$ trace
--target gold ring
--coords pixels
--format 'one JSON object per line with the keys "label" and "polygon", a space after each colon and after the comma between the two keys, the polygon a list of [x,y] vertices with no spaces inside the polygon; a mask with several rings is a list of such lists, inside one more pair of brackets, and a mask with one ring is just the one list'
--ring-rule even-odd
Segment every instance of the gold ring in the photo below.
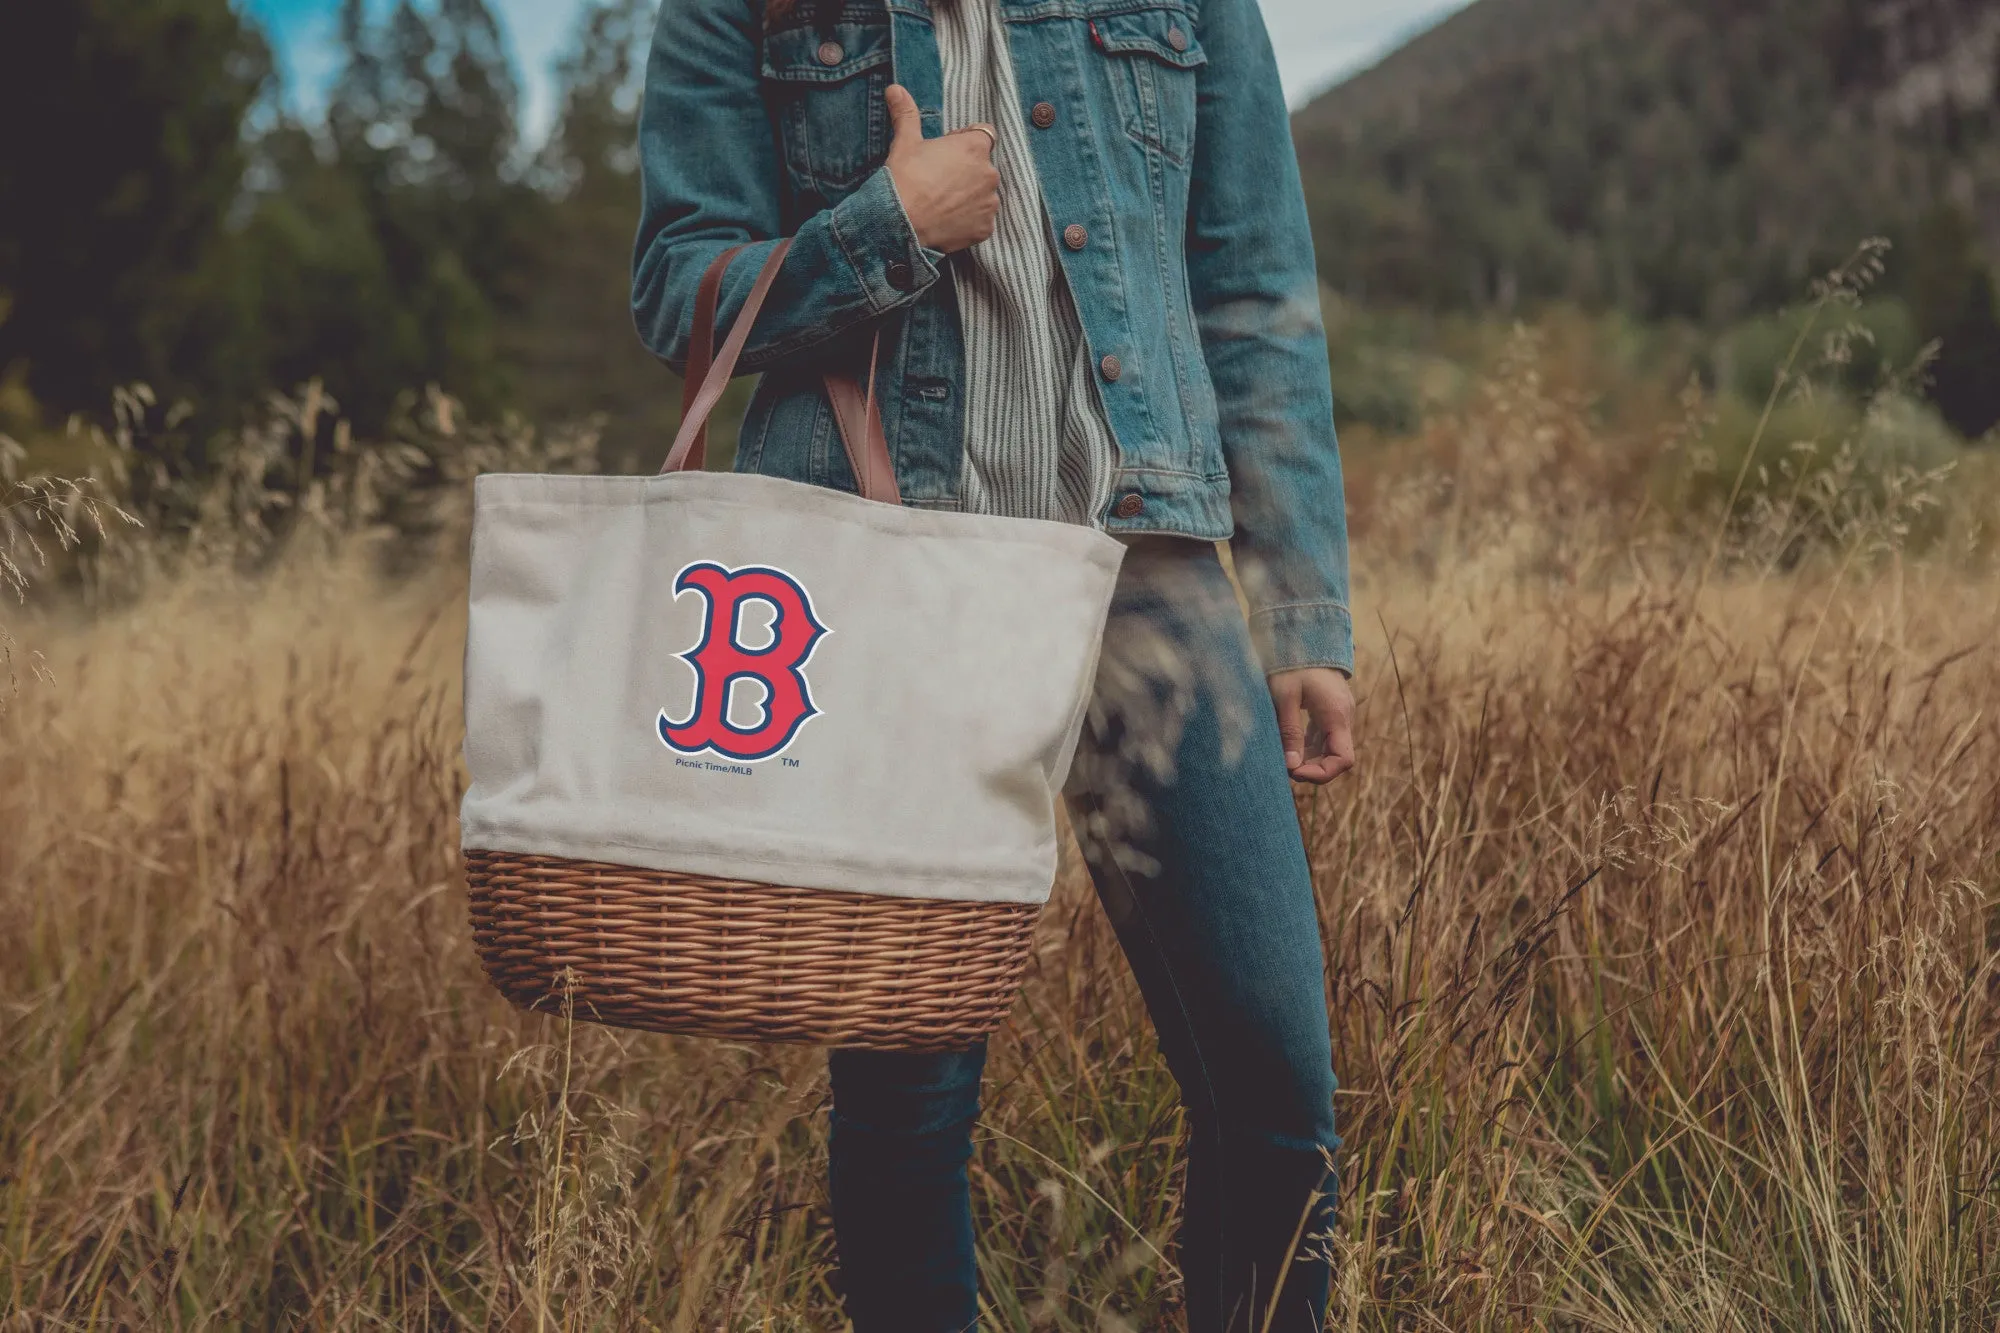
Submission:
{"label": "gold ring", "polygon": [[966,127],[967,131],[978,131],[985,134],[989,139],[990,147],[989,151],[997,151],[997,132],[991,125],[984,123],[976,123]]}

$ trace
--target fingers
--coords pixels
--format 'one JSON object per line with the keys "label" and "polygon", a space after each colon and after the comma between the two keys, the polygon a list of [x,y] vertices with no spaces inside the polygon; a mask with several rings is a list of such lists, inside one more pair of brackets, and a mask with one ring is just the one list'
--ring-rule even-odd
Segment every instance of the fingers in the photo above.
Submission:
{"label": "fingers", "polygon": [[1305,709],[1323,736],[1325,753],[1293,769],[1292,776],[1298,781],[1320,784],[1328,783],[1351,771],[1355,765],[1352,696],[1345,678],[1329,670],[1313,672],[1302,681],[1302,692]]}
{"label": "fingers", "polygon": [[[1294,781],[1324,784],[1352,770],[1355,763],[1352,693],[1345,675],[1330,668],[1310,668],[1276,674],[1268,679],[1287,771]],[[1309,756],[1307,719],[1321,735],[1323,752]]]}
{"label": "fingers", "polygon": [[976,133],[984,136],[986,154],[990,158],[997,148],[997,132],[993,126],[985,123],[976,123],[966,127],[961,133],[968,134]]}
{"label": "fingers", "polygon": [[[970,159],[986,165],[992,166],[998,140],[990,126],[975,124],[947,134],[935,142],[952,144]],[[994,175],[997,181],[997,167]]]}
{"label": "fingers", "polygon": [[1302,705],[1302,682],[1295,674],[1271,678],[1270,684],[1287,772],[1295,771],[1303,764],[1305,752],[1306,715]]}
{"label": "fingers", "polygon": [[885,100],[892,127],[892,149],[905,148],[923,140],[921,113],[912,95],[902,85],[892,85],[886,90]]}

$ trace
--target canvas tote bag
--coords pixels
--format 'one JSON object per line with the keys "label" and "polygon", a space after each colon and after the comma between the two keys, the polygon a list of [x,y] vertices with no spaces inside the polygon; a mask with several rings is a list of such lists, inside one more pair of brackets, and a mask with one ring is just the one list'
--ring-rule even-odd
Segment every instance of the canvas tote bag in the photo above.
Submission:
{"label": "canvas tote bag", "polygon": [[873,385],[833,375],[827,385],[860,495],[770,477],[702,471],[706,419],[723,392],[789,245],[777,244],[720,351],[709,359],[721,278],[734,250],[714,261],[699,290],[683,423],[660,476],[487,475],[476,479],[465,688],[463,847],[477,947],[491,981],[516,1004],[614,1025],[722,1037],[911,1049],[964,1047],[997,1026],[1012,1002],[1057,864],[1056,802],[1079,737],[1123,545],[1094,529],[1058,523],[906,508],[900,503]]}

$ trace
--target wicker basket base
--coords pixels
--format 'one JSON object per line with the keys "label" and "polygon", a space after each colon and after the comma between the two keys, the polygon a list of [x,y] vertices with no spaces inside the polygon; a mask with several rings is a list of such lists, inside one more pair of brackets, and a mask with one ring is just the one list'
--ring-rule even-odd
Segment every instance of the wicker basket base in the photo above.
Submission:
{"label": "wicker basket base", "polygon": [[476,944],[488,976],[501,992],[521,1007],[561,1014],[567,998],[578,1018],[621,1027],[723,1038],[907,1050],[963,1049],[998,1027],[1013,1002],[1028,958],[1039,906],[909,899],[783,887],[541,856],[467,849],[465,859]]}

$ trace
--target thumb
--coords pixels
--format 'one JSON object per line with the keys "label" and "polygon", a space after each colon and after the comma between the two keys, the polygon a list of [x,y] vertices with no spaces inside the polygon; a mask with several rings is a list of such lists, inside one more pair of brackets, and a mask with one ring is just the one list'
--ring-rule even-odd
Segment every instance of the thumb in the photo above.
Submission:
{"label": "thumb", "polygon": [[921,113],[912,95],[902,85],[892,85],[886,90],[885,100],[892,127],[892,151],[923,141]]}

